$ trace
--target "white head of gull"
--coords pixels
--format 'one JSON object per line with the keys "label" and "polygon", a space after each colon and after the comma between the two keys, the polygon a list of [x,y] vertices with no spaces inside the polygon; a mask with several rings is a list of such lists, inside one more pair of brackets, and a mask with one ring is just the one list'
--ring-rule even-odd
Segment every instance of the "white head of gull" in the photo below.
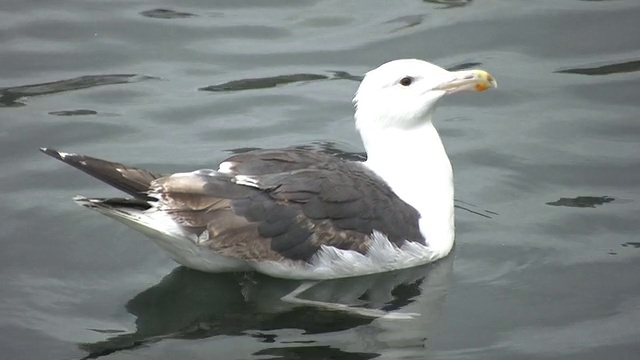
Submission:
{"label": "white head of gull", "polygon": [[128,194],[131,198],[74,198],[77,203],[121,222],[149,236],[177,262],[187,267],[210,272],[253,270],[277,277],[303,279],[327,279],[368,274],[420,265],[446,256],[452,248],[454,236],[452,169],[441,140],[432,122],[434,104],[445,94],[466,90],[483,90],[497,85],[492,76],[482,70],[450,71],[420,60],[405,59],[389,62],[367,73],[354,97],[356,126],[362,137],[369,158],[364,163],[345,161],[330,155],[298,149],[257,150],[231,156],[222,162],[216,170],[206,169],[174,174],[162,174],[92,157],[42,148],[43,152],[79,169]]}
{"label": "white head of gull", "polygon": [[450,253],[454,240],[454,192],[452,168],[441,139],[432,122],[432,118],[436,102],[446,94],[466,90],[482,91],[490,87],[497,87],[497,83],[491,75],[481,70],[449,71],[433,64],[417,59],[403,59],[389,62],[367,73],[354,98],[356,126],[360,133],[367,153],[366,165],[388,183],[396,194],[421,213],[420,228],[428,242],[434,258],[440,258]]}

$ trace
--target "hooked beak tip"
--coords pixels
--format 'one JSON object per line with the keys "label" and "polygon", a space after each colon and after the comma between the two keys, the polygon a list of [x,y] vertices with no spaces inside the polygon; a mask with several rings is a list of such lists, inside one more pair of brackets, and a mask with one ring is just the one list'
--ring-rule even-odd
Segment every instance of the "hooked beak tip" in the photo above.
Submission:
{"label": "hooked beak tip", "polygon": [[455,77],[451,80],[444,83],[436,88],[436,90],[443,90],[448,93],[452,93],[465,90],[483,91],[492,88],[497,88],[498,84],[494,77],[489,73],[483,70],[466,70],[464,71],[458,71],[453,73]]}

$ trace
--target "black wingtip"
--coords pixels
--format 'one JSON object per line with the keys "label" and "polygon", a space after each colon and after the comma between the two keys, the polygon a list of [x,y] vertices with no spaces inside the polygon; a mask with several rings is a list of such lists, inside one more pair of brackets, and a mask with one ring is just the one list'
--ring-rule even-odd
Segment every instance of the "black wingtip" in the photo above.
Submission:
{"label": "black wingtip", "polygon": [[44,153],[55,158],[62,160],[62,156],[61,156],[60,152],[54,149],[44,147],[40,147],[39,150]]}
{"label": "black wingtip", "polygon": [[69,153],[41,146],[40,151],[58,160],[84,172],[138,199],[146,200],[150,199],[146,194],[152,181],[165,175],[154,173],[141,169],[114,162],[88,156],[77,153]]}
{"label": "black wingtip", "polygon": [[73,162],[69,160],[72,160],[78,158],[78,154],[72,153],[67,153],[50,148],[42,147],[38,149],[44,153],[50,156],[66,163],[70,164]]}

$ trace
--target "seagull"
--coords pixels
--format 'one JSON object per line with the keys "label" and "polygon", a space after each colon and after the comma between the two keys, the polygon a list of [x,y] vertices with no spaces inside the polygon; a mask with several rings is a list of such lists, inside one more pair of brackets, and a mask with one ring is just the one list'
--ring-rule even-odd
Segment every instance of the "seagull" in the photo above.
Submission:
{"label": "seagull", "polygon": [[255,271],[279,278],[321,280],[358,276],[418,266],[448,256],[454,243],[454,193],[452,168],[441,139],[432,121],[435,103],[445,95],[467,90],[481,91],[498,86],[493,76],[482,70],[449,71],[426,61],[414,59],[402,59],[388,62],[366,73],[354,97],[355,125],[361,136],[367,155],[367,161],[349,161],[317,152],[292,148],[251,151],[226,158],[217,168],[170,174],[163,174],[88,156],[45,148],[41,151],[98,179],[129,195],[121,198],[74,197],[75,202],[116,220],[148,236],[174,260],[185,267],[208,272]]}

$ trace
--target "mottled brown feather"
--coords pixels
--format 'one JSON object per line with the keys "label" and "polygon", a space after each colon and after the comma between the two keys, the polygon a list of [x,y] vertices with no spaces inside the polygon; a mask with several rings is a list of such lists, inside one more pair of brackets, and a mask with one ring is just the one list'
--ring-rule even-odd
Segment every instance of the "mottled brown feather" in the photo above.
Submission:
{"label": "mottled brown feather", "polygon": [[[391,242],[400,246],[406,241],[426,242],[418,227],[419,213],[403,201],[374,173],[360,163],[348,162],[332,156],[305,150],[257,150],[233,156],[224,161],[230,164],[231,174],[207,170],[163,176],[144,170],[77,154],[62,155],[54,150],[43,151],[139,199],[147,200],[151,207],[155,204],[201,244],[221,254],[250,261],[273,260],[309,261],[323,245],[366,254],[372,232],[378,231],[386,235]],[[145,210],[139,202],[129,203],[125,199],[114,202],[120,209],[128,207],[137,211]],[[237,184],[234,175],[251,176],[253,186]]]}

